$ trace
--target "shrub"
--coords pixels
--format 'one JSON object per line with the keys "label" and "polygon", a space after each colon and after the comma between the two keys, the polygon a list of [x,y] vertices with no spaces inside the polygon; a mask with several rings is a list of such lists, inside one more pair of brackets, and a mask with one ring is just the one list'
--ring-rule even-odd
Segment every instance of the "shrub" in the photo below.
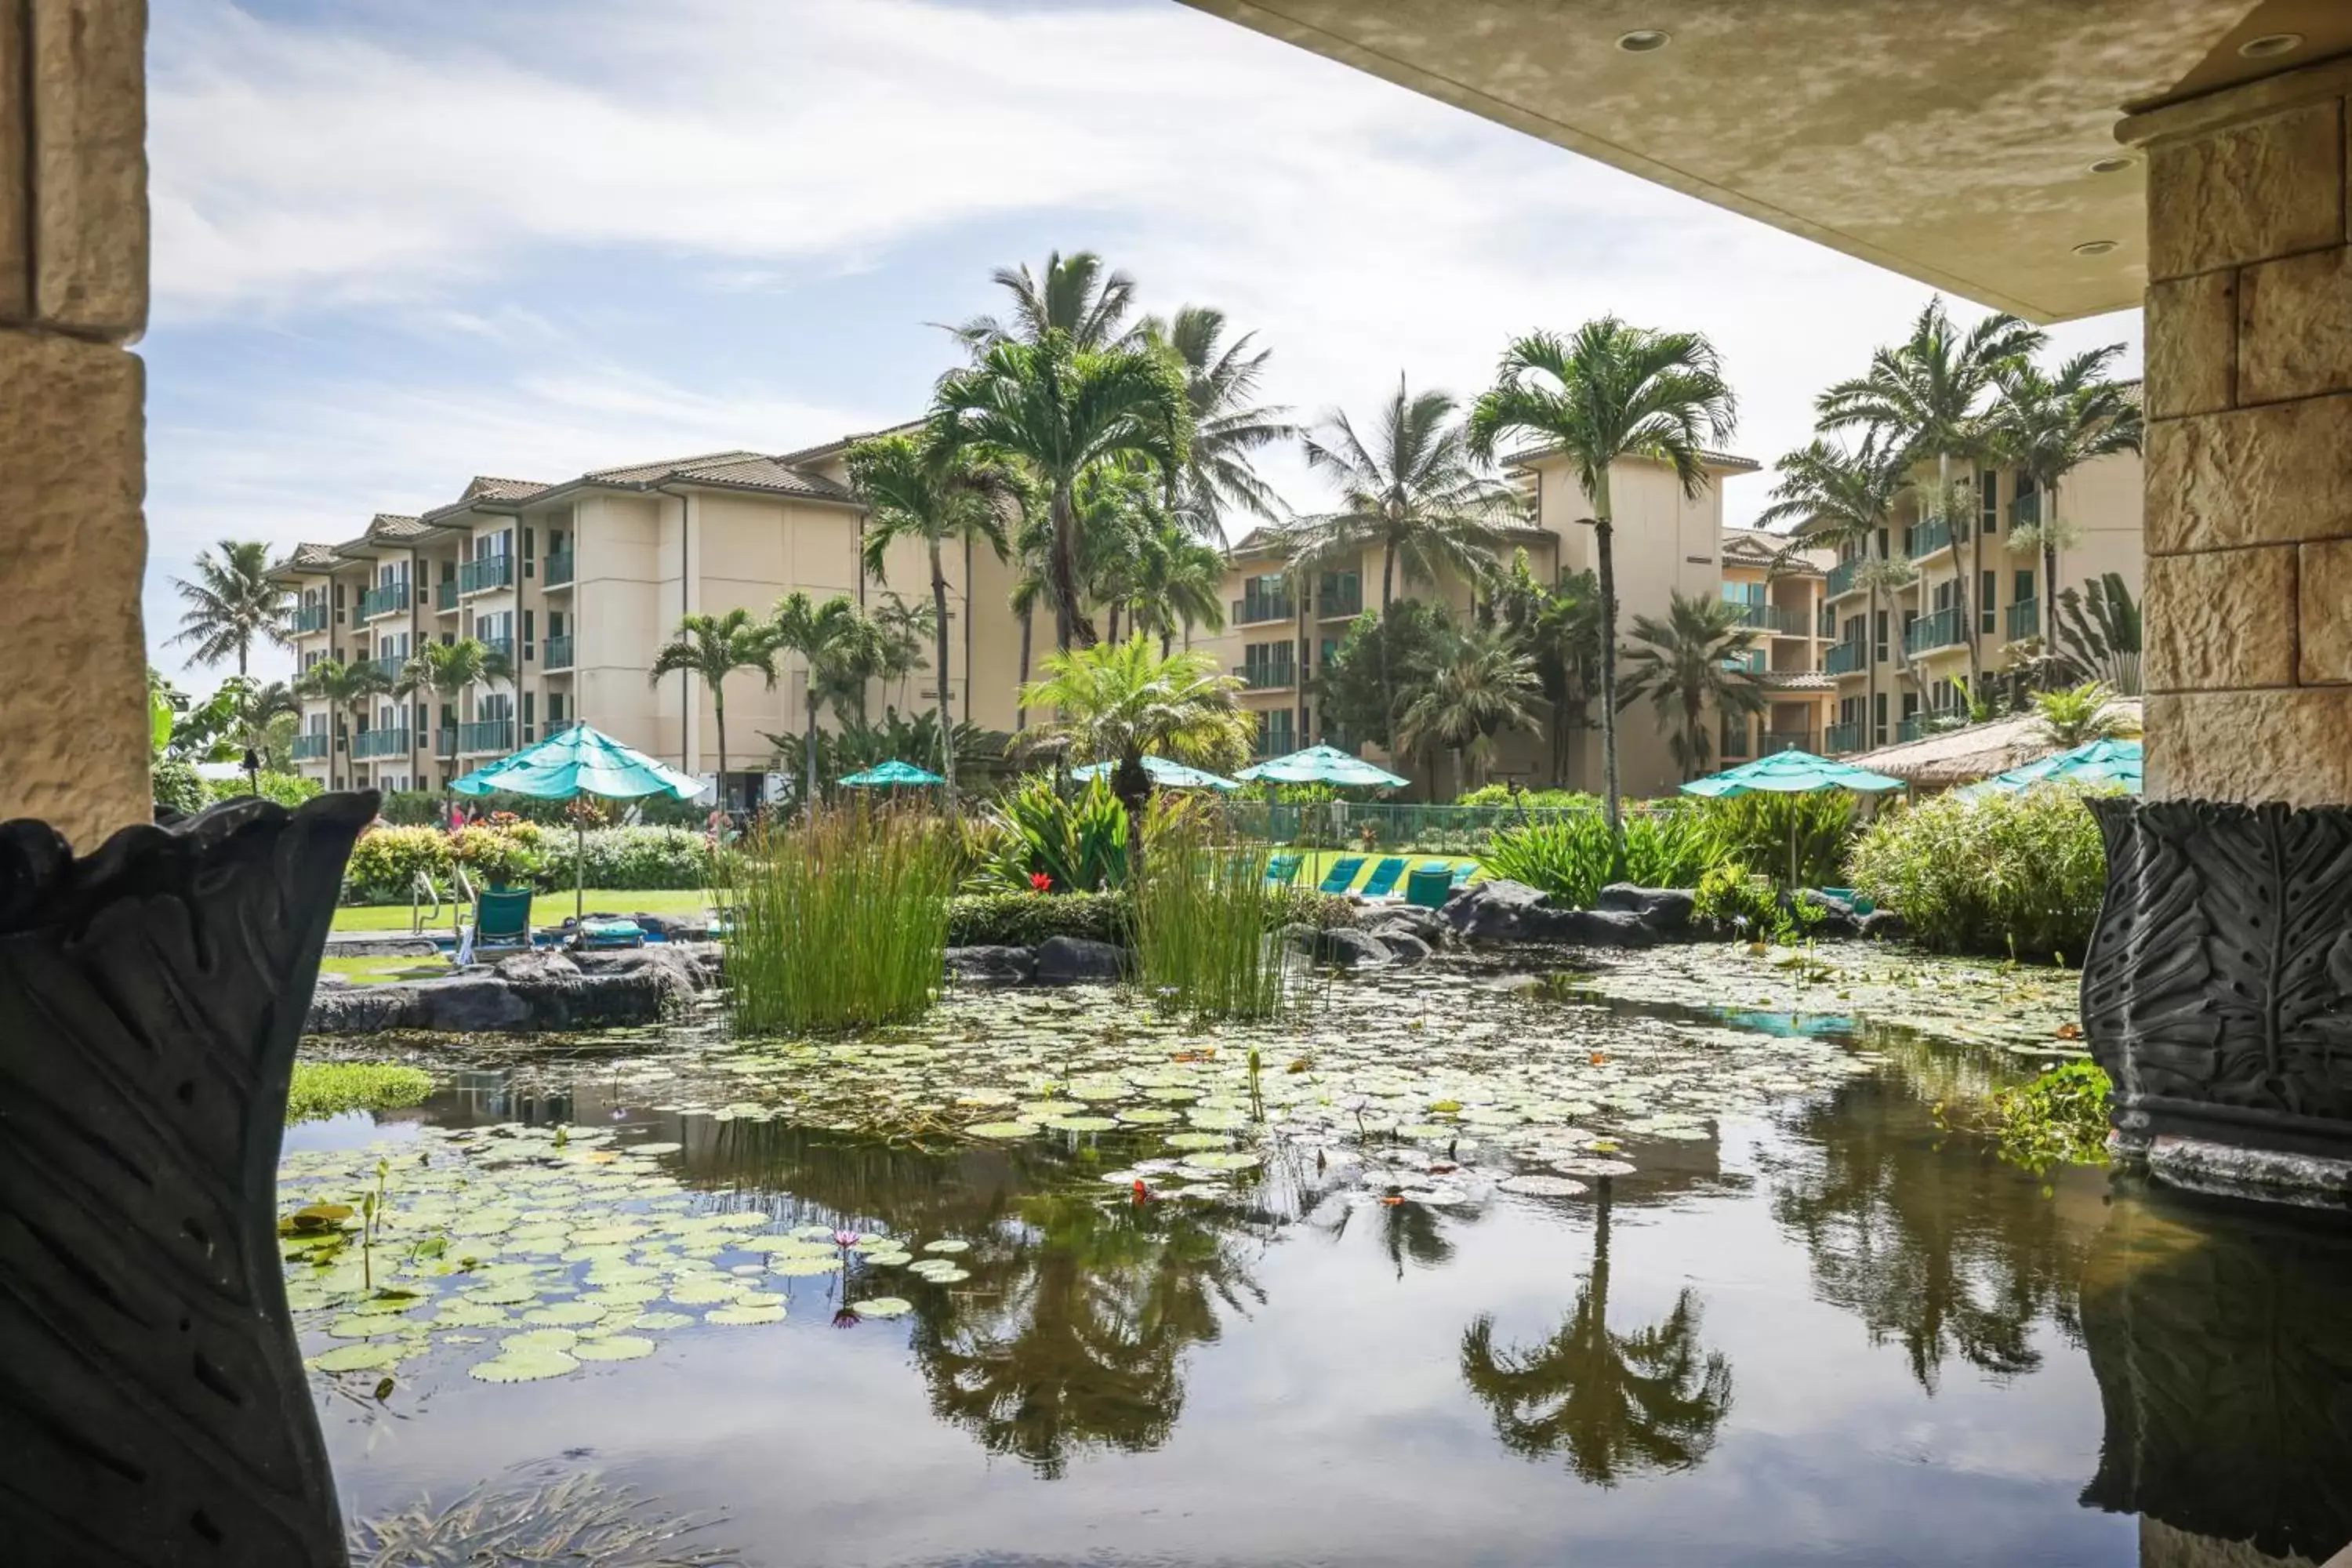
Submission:
{"label": "shrub", "polygon": [[1746,867],[1779,881],[1789,876],[1792,827],[1796,845],[1796,886],[1837,886],[1855,829],[1857,798],[1847,791],[1832,790],[1805,794],[1757,793],[1709,800],[1696,808],[1712,820],[1728,848]]}
{"label": "shrub", "polygon": [[[262,797],[290,809],[320,794],[321,786],[318,782],[297,774],[263,771],[257,774],[258,794]],[[215,804],[229,800],[249,798],[255,794],[254,781],[241,774],[233,779],[207,781],[205,785],[210,803]]]}
{"label": "shrub", "polygon": [[[550,828],[571,826],[572,801],[502,794],[477,796],[460,796],[436,791],[388,792],[383,798],[379,816],[394,826],[436,826],[446,823],[451,804],[462,804],[469,812],[504,814]],[[628,801],[592,801],[610,821],[618,824],[634,810],[640,825],[700,827],[711,808],[706,804],[658,795]]]}
{"label": "shrub", "polygon": [[153,804],[158,807],[188,815],[202,811],[208,803],[205,782],[198,774],[193,763],[179,758],[159,758],[153,763],[151,775]]}
{"label": "shrub", "polygon": [[1590,907],[1603,886],[1620,879],[1652,888],[1696,888],[1708,870],[1719,865],[1738,863],[1727,837],[1704,811],[1677,807],[1626,818],[1623,860],[1621,867],[1604,817],[1598,814],[1572,814],[1497,829],[1483,856],[1491,875],[1529,884],[1577,907]]}
{"label": "shrub", "polygon": [[2046,1071],[2027,1084],[1999,1091],[1992,1099],[1993,1127],[2003,1158],[2038,1173],[2057,1163],[2105,1164],[2110,1123],[2107,1104],[2114,1085],[2106,1073],[2093,1061],[2074,1061]]}
{"label": "shrub", "polygon": [[2083,955],[2104,892],[2105,875],[2101,837],[2079,791],[2064,786],[2042,786],[2018,794],[1966,798],[1948,794],[1882,816],[1863,834],[1849,859],[1849,878],[1854,889],[1903,916],[1911,937],[1934,949],[2063,962],[2064,954]]}
{"label": "shrub", "polygon": [[1601,802],[1598,795],[1566,789],[1517,789],[1507,784],[1491,783],[1459,795],[1454,804],[1465,806],[1517,806],[1529,808],[1563,808],[1601,809]]}
{"label": "shrub", "polygon": [[403,1109],[421,1102],[433,1088],[430,1077],[422,1069],[397,1064],[339,1062],[297,1062],[293,1067],[285,1117],[287,1126],[355,1110]]}
{"label": "shrub", "polygon": [[1727,862],[1709,869],[1702,878],[1695,893],[1693,918],[1699,922],[1720,929],[1735,929],[1761,937],[1773,931],[1781,910],[1770,879],[1747,870],[1744,866]]}
{"label": "shrub", "polygon": [[455,835],[443,835],[450,864],[464,867],[475,887],[518,886],[530,882],[541,871],[541,830],[535,824],[520,821],[504,824],[472,823]]}
{"label": "shrub", "polygon": [[1113,892],[1055,894],[1024,891],[971,894],[953,898],[949,909],[948,946],[1034,946],[1054,936],[1063,936],[1127,946],[1131,942],[1130,910],[1125,894]]}
{"label": "shrub", "polygon": [[1280,1015],[1286,1000],[1286,943],[1268,940],[1276,890],[1266,879],[1266,850],[1237,851],[1196,833],[1170,833],[1148,859],[1134,897],[1137,966],[1140,982],[1158,1002],[1201,1018],[1263,1018]]}
{"label": "shrub", "polygon": [[1293,924],[1303,924],[1320,930],[1352,929],[1360,923],[1360,907],[1345,895],[1325,895],[1309,887],[1286,886],[1272,889],[1267,915],[1270,929]]}
{"label": "shrub", "polygon": [[[633,890],[700,889],[709,885],[712,870],[710,841],[703,833],[677,826],[637,826],[597,829],[585,833],[581,852],[586,887]],[[575,851],[569,834],[551,837],[544,847],[548,877],[559,887],[572,884]]]}
{"label": "shrub", "polygon": [[1066,795],[1056,792],[1052,777],[1039,773],[1024,780],[992,808],[993,855],[976,879],[987,886],[1007,889],[1028,889],[1032,876],[1046,875],[1055,892],[1091,892],[1124,885],[1127,878],[1127,812],[1102,778],[1072,788]]}
{"label": "shrub", "polygon": [[432,827],[375,826],[362,834],[353,847],[345,869],[345,895],[355,901],[394,901],[406,899],[417,872],[446,879],[451,862],[447,835]]}

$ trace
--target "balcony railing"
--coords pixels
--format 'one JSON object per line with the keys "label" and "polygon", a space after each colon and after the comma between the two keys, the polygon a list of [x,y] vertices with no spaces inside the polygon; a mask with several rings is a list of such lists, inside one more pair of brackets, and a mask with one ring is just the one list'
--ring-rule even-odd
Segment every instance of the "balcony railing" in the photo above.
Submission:
{"label": "balcony railing", "polygon": [[1735,607],[1741,611],[1737,624],[1748,628],[1764,630],[1778,635],[1808,636],[1806,616],[1803,612],[1767,604],[1735,602]]}
{"label": "balcony railing", "polygon": [[2011,504],[2011,512],[2013,525],[2039,524],[2042,511],[2042,492],[2036,492],[2016,497]]}
{"label": "balcony railing", "polygon": [[1725,726],[1720,736],[1720,752],[1722,758],[1727,761],[1747,759],[1750,754],[1748,748],[1748,733],[1745,723]]}
{"label": "balcony railing", "polygon": [[2042,628],[2040,606],[2037,599],[2029,598],[2017,601],[2009,607],[2006,613],[2006,636],[2009,640],[2017,641],[2040,636]]}
{"label": "balcony railing", "polygon": [[1769,730],[1762,732],[1760,738],[1760,752],[1766,756],[1792,750],[1813,751],[1813,742],[1810,731],[1777,731]]}
{"label": "balcony railing", "polygon": [[1837,644],[1828,651],[1824,659],[1824,668],[1827,673],[1838,675],[1860,672],[1866,663],[1864,644],[1857,642]]}
{"label": "balcony railing", "polygon": [[574,579],[574,553],[569,550],[550,552],[544,559],[542,583],[543,588],[553,588],[570,584]]}
{"label": "balcony railing", "polygon": [[1824,729],[1822,739],[1822,755],[1837,755],[1854,752],[1861,749],[1862,727],[1859,722],[1831,724]]}
{"label": "balcony railing", "polygon": [[435,737],[434,754],[437,757],[445,758],[455,757],[458,749],[458,738],[457,727],[445,725],[436,729]]}
{"label": "balcony railing", "polygon": [[1927,713],[1915,713],[1900,720],[1896,731],[1897,742],[1906,742],[1918,740],[1929,731],[1929,727],[1937,716]]}
{"label": "balcony railing", "polygon": [[1957,608],[1947,607],[1916,618],[1905,629],[1904,642],[1906,652],[1916,654],[1958,644],[1963,640],[1960,617]]}
{"label": "balcony railing", "polygon": [[549,670],[567,669],[572,667],[574,655],[574,638],[571,634],[547,637],[543,645],[543,668]]}
{"label": "balcony railing", "polygon": [[453,614],[457,607],[458,594],[457,581],[453,577],[442,581],[436,584],[435,603],[437,612]]}
{"label": "balcony railing", "polygon": [[511,556],[501,554],[488,556],[462,563],[457,574],[458,590],[462,595],[510,585],[513,581],[513,563]]}
{"label": "balcony railing", "polygon": [[1276,621],[1288,621],[1297,618],[1296,604],[1288,599],[1249,595],[1232,602],[1231,623],[1237,626]]}
{"label": "balcony railing", "polygon": [[1938,519],[1920,523],[1906,530],[1906,554],[1913,559],[1921,559],[1948,548],[1952,542],[1952,530],[1948,521]]}
{"label": "balcony railing", "polygon": [[1337,579],[1327,577],[1318,587],[1317,595],[1317,614],[1322,619],[1352,618],[1363,611],[1363,599],[1360,579],[1351,576]]}
{"label": "balcony railing", "polygon": [[386,683],[397,683],[407,661],[405,655],[387,655],[368,659],[363,662],[367,668]]}
{"label": "balcony railing", "polygon": [[323,760],[330,755],[331,736],[324,732],[310,733],[306,732],[295,736],[290,752],[295,761],[311,761]]}
{"label": "balcony railing", "polygon": [[1296,684],[1296,666],[1288,663],[1265,663],[1262,664],[1248,664],[1234,667],[1233,674],[1243,680],[1247,689],[1256,690],[1286,689]]}
{"label": "balcony railing", "polygon": [[513,722],[510,718],[465,723],[458,726],[458,751],[462,753],[476,753],[509,751],[512,749]]}
{"label": "balcony railing", "polygon": [[358,758],[371,758],[405,756],[410,751],[410,731],[404,726],[378,728],[361,731],[353,736],[352,745],[352,755]]}
{"label": "balcony railing", "polygon": [[410,603],[408,584],[404,582],[397,582],[365,590],[360,596],[360,618],[363,621],[385,615],[406,610]]}
{"label": "balcony railing", "polygon": [[296,606],[288,614],[288,631],[297,635],[324,631],[329,626],[330,610],[327,605],[320,603]]}
{"label": "balcony railing", "polygon": [[1864,561],[1858,559],[1839,563],[1828,574],[1827,591],[1830,596],[1836,597],[1855,591],[1855,580]]}

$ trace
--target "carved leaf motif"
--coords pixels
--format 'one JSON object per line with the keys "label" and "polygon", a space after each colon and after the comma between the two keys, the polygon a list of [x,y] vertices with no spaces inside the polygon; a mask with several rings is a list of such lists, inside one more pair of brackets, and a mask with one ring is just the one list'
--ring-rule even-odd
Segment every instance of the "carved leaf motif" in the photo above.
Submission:
{"label": "carved leaf motif", "polygon": [[13,1564],[178,1564],[299,1568],[346,1562],[333,1489],[285,1303],[275,1237],[275,1177],[288,1079],[346,856],[376,805],[373,795],[322,796],[292,814],[262,801],[223,805],[171,829],[130,828],[79,861],[43,823],[0,824],[0,1552]]}

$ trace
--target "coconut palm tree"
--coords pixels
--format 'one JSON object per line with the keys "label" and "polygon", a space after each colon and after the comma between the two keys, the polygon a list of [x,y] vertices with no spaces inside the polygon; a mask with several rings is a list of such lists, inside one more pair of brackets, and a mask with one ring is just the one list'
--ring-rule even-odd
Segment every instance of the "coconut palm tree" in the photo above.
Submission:
{"label": "coconut palm tree", "polygon": [[1568,1317],[1551,1338],[1532,1349],[1497,1352],[1491,1316],[1480,1315],[1463,1334],[1458,1359],[1464,1382],[1493,1415],[1497,1438],[1513,1453],[1534,1458],[1565,1451],[1570,1467],[1582,1480],[1606,1488],[1632,1476],[1686,1470],[1705,1459],[1732,1404],[1731,1368],[1722,1353],[1704,1352],[1699,1341],[1700,1311],[1692,1291],[1683,1289],[1664,1320],[1629,1333],[1614,1331],[1608,1322],[1610,1279],[1610,1178],[1601,1180],[1592,1263]]}
{"label": "coconut palm tree", "polygon": [[[349,664],[329,658],[303,671],[293,683],[297,694],[327,702],[331,710],[331,729],[342,710],[362,708],[369,698],[392,690],[392,682],[368,660]],[[342,727],[347,733],[351,727],[347,721]]]}
{"label": "coconut palm tree", "polygon": [[[930,580],[933,652],[941,735],[952,734],[950,616],[944,556],[948,546],[986,545],[1002,561],[1009,554],[1004,521],[1008,503],[1020,504],[1024,481],[1013,467],[970,451],[958,451],[936,428],[928,426],[919,435],[893,435],[858,443],[845,455],[852,483],[871,507],[865,543],[866,570],[877,582],[885,581],[884,563],[889,546],[902,539],[920,540],[926,548]],[[942,755],[943,799],[951,813],[955,803],[954,758]]]}
{"label": "coconut palm tree", "polygon": [[[1995,313],[1962,333],[1937,296],[1923,308],[1905,342],[1875,351],[1865,375],[1834,384],[1821,395],[1816,403],[1821,428],[1835,430],[1859,426],[1874,428],[1914,463],[1932,458],[1937,463],[1937,483],[1920,510],[1948,524],[1947,550],[1954,578],[1954,605],[1968,648],[1972,689],[1981,683],[1981,648],[1978,620],[1969,608],[1977,567],[1963,565],[1960,546],[1968,510],[1958,504],[1950,468],[1956,460],[1967,462],[1970,472],[1990,454],[1994,434],[1985,408],[2000,373],[2040,351],[2047,336],[2015,316]],[[1979,553],[1979,540],[1972,542],[1971,559]]]}
{"label": "coconut palm tree", "polygon": [[[1858,547],[1863,556],[1854,579],[1868,594],[1864,639],[1864,713],[1876,711],[1877,680],[1873,632],[1885,604],[1890,614],[1895,594],[1916,580],[1916,573],[1907,561],[1892,561],[1882,547],[1896,503],[1909,487],[1912,464],[1902,444],[1872,428],[1851,448],[1820,438],[1781,458],[1770,503],[1758,517],[1759,527],[1771,528],[1784,521],[1797,521],[1801,542],[1842,550]],[[1909,650],[1899,635],[1892,638],[1895,659],[1906,678],[1913,676]]]}
{"label": "coconut palm tree", "polygon": [[1253,468],[1252,454],[1292,438],[1297,433],[1284,407],[1253,403],[1270,350],[1254,348],[1255,332],[1224,342],[1227,321],[1222,310],[1186,304],[1167,320],[1146,316],[1139,331],[1144,342],[1172,355],[1182,369],[1193,427],[1190,458],[1178,478],[1172,510],[1195,534],[1226,543],[1226,521],[1240,513],[1272,521],[1277,516],[1278,500]]}
{"label": "coconut palm tree", "polygon": [[1538,687],[1549,709],[1546,731],[1550,758],[1550,780],[1556,786],[1566,783],[1568,764],[1568,736],[1587,726],[1586,710],[1597,687],[1600,647],[1600,596],[1595,574],[1589,571],[1563,574],[1556,585],[1545,585],[1534,577],[1525,551],[1518,551],[1508,572],[1496,584],[1491,601],[1495,623],[1509,631],[1532,661]]}
{"label": "coconut palm tree", "polygon": [[1228,566],[1222,550],[1191,534],[1173,520],[1163,516],[1155,527],[1138,534],[1128,583],[1129,620],[1133,630],[1158,637],[1162,658],[1170,654],[1180,633],[1188,642],[1195,626],[1219,633],[1225,624],[1222,591]]}
{"label": "coconut palm tree", "polygon": [[[1337,563],[1377,547],[1381,556],[1381,615],[1385,621],[1393,607],[1400,570],[1405,581],[1434,584],[1448,575],[1475,580],[1492,568],[1498,524],[1517,515],[1518,500],[1472,447],[1450,394],[1432,389],[1413,395],[1402,374],[1394,395],[1381,406],[1370,441],[1360,437],[1344,411],[1335,409],[1302,441],[1309,466],[1329,477],[1339,492],[1339,506],[1328,512],[1299,519],[1288,532],[1294,559],[1312,557]],[[1390,732],[1397,730],[1400,709],[1395,670],[1383,668]]]}
{"label": "coconut palm tree", "polygon": [[299,714],[299,703],[288,681],[257,682],[247,679],[241,683],[237,700],[237,723],[247,747],[258,750],[271,721],[281,715]]}
{"label": "coconut palm tree", "polygon": [[496,653],[480,640],[467,636],[448,643],[427,642],[420,646],[403,665],[390,689],[404,700],[414,698],[419,692],[428,692],[446,706],[455,703],[469,685],[488,680],[493,663],[506,664],[505,655]]}
{"label": "coconut palm tree", "polygon": [[1756,635],[1742,626],[1739,607],[1718,598],[1672,594],[1667,618],[1636,616],[1633,627],[1636,645],[1626,649],[1627,678],[1618,695],[1622,706],[1648,697],[1668,733],[1671,753],[1687,779],[1709,771],[1714,755],[1709,712],[1743,721],[1768,709],[1767,694],[1741,666]]}
{"label": "coconut palm tree", "polygon": [[1037,343],[1003,342],[989,349],[976,367],[950,373],[937,387],[932,417],[949,448],[1024,465],[1046,499],[1049,577],[1053,590],[1057,649],[1094,640],[1093,626],[1082,616],[1076,492],[1082,477],[1098,466],[1131,461],[1153,464],[1164,474],[1180,473],[1189,460],[1192,422],[1181,374],[1168,356],[1146,349],[1081,347],[1072,335],[1056,328]]}
{"label": "coconut palm tree", "polygon": [[1040,344],[1053,331],[1066,333],[1076,349],[1088,351],[1131,345],[1139,333],[1127,323],[1134,303],[1135,283],[1130,275],[1116,269],[1105,273],[1100,257],[1087,250],[1066,256],[1052,251],[1040,275],[1032,273],[1026,263],[993,269],[991,279],[1013,296],[1011,320],[983,314],[946,329],[981,362],[992,349],[1005,343]]}
{"label": "coconut palm tree", "polygon": [[1612,466],[1628,458],[1654,462],[1669,468],[1686,496],[1696,497],[1707,483],[1705,449],[1727,440],[1736,426],[1736,403],[1713,345],[1702,334],[1637,328],[1604,315],[1567,336],[1540,331],[1515,341],[1504,353],[1496,386],[1481,397],[1470,416],[1470,438],[1475,450],[1491,457],[1506,438],[1531,439],[1561,450],[1594,510],[1596,563],[1601,605],[1601,686],[1605,809],[1613,838],[1622,839],[1617,728],[1617,596],[1614,574]]}
{"label": "coconut palm tree", "polygon": [[682,616],[671,637],[656,650],[648,672],[648,685],[656,685],[669,673],[688,672],[700,676],[711,693],[716,723],[718,772],[723,780],[728,770],[724,682],[728,676],[746,668],[761,673],[771,690],[777,685],[776,654],[778,640],[775,628],[740,606],[717,616],[693,612]]}
{"label": "coconut palm tree", "polygon": [[2040,552],[2044,647],[2056,647],[2059,551],[2079,540],[2079,530],[2064,519],[2059,506],[2060,485],[2071,472],[2095,458],[2142,450],[2144,422],[2136,385],[2109,380],[2105,373],[2124,347],[2115,344],[2080,353],[2064,362],[2054,375],[2045,375],[2029,361],[2012,362],[1994,373],[2000,397],[1991,409],[1991,452],[1998,461],[2032,479],[2041,496],[2039,516],[2013,524],[2008,543],[2011,551]]}
{"label": "coconut palm tree", "polygon": [[173,579],[173,586],[186,605],[179,631],[170,642],[194,645],[195,660],[209,668],[234,654],[239,677],[248,674],[249,656],[256,642],[282,647],[290,643],[282,623],[289,594],[268,576],[270,565],[268,545],[264,542],[221,540],[214,551],[201,551],[194,560],[195,579]]}
{"label": "coconut palm tree", "polygon": [[1399,741],[1407,751],[1425,745],[1448,750],[1454,757],[1454,794],[1458,798],[1465,786],[1465,769],[1482,774],[1492,760],[1494,734],[1502,731],[1534,727],[1531,703],[1540,691],[1533,660],[1506,628],[1488,626],[1468,627],[1456,635],[1444,662],[1427,672],[1400,718]]}
{"label": "coconut palm tree", "polygon": [[1215,661],[1206,655],[1182,651],[1163,657],[1153,650],[1149,637],[1139,632],[1124,641],[1055,652],[1046,658],[1045,678],[1023,689],[1024,707],[1051,707],[1057,715],[1051,732],[1068,742],[1073,761],[1112,761],[1111,788],[1127,808],[1129,876],[1139,880],[1144,862],[1143,821],[1153,784],[1141,759],[1154,753],[1219,772],[1236,765],[1247,756],[1255,729],[1252,716],[1240,710],[1234,700],[1244,682],[1220,672]]}
{"label": "coconut palm tree", "polygon": [[805,592],[796,591],[778,602],[765,633],[771,647],[798,653],[804,660],[803,810],[814,815],[817,797],[817,725],[826,687],[838,684],[837,672],[844,655],[865,638],[857,606],[846,595],[836,595],[818,605]]}

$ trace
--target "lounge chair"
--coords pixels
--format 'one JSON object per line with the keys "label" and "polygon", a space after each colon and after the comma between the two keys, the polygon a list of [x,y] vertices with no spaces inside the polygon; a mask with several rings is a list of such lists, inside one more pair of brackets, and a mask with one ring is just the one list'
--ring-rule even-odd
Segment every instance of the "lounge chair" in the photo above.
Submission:
{"label": "lounge chair", "polygon": [[1454,888],[1465,887],[1478,868],[1475,861],[1464,861],[1456,864],[1453,868],[1449,885]]}
{"label": "lounge chair", "polygon": [[1403,857],[1386,857],[1377,863],[1360,892],[1360,896],[1368,900],[1384,900],[1391,897],[1397,885],[1407,868],[1408,862]]}
{"label": "lounge chair", "polygon": [[1362,856],[1343,856],[1334,861],[1318,889],[1318,893],[1335,895],[1347,892],[1363,866],[1366,858]]}
{"label": "lounge chair", "polygon": [[576,946],[584,949],[616,948],[634,948],[646,946],[646,932],[636,921],[628,917],[591,916],[579,922],[575,935]]}
{"label": "lounge chair", "polygon": [[530,889],[484,890],[477,896],[473,927],[460,945],[460,962],[472,962],[487,951],[529,950],[531,943],[530,913],[533,893]]}
{"label": "lounge chair", "polygon": [[1303,857],[1296,854],[1278,854],[1270,857],[1267,862],[1265,874],[1268,883],[1278,885],[1289,885],[1295,882],[1303,864]]}

